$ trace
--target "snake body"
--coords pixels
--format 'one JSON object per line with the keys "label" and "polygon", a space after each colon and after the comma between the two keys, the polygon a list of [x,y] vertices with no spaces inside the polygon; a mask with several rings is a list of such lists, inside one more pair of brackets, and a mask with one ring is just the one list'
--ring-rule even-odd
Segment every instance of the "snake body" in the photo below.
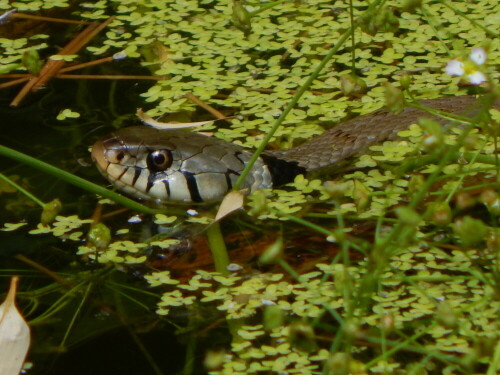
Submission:
{"label": "snake body", "polygon": [[[160,130],[144,126],[134,126],[119,130],[96,142],[92,149],[92,157],[101,173],[119,190],[136,198],[144,200],[187,202],[207,202],[220,200],[230,190],[250,159],[253,152],[242,147],[216,138],[181,130]],[[383,109],[345,122],[298,147],[282,151],[270,151],[261,155],[241,186],[251,191],[275,186],[291,181],[298,175],[327,169],[331,171],[351,156],[362,153],[375,144],[395,138],[398,132],[405,129],[422,117],[433,117],[425,111],[410,107],[398,115]],[[424,106],[454,114],[473,115],[475,98],[466,96],[425,100],[420,103]]]}

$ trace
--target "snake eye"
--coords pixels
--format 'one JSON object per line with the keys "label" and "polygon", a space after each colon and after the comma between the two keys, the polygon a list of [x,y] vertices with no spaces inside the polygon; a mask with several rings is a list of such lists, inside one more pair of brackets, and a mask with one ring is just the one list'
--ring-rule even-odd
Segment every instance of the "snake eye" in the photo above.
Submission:
{"label": "snake eye", "polygon": [[170,151],[166,150],[156,150],[148,154],[147,160],[147,164],[149,169],[155,172],[163,171],[171,166],[172,160],[171,156]]}

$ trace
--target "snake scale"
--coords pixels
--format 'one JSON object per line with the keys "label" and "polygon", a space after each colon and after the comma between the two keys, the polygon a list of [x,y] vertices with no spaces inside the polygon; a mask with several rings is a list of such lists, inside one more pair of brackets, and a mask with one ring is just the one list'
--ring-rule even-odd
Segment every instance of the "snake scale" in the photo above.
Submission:
{"label": "snake scale", "polygon": [[[145,126],[133,126],[116,131],[95,143],[92,149],[92,157],[103,176],[120,191],[141,200],[153,200],[159,203],[170,201],[179,202],[208,202],[220,200],[230,190],[250,159],[252,152],[240,146],[213,137],[182,130],[161,130]],[[398,132],[405,129],[422,117],[433,118],[426,111],[407,106],[399,115],[383,109],[344,122],[298,147],[281,151],[268,151],[261,155],[244,181],[242,188],[247,188],[251,191],[276,186],[292,181],[295,176],[325,169],[331,171],[351,156],[363,153],[372,145],[395,138]],[[423,106],[450,113],[471,116],[476,113],[473,96],[459,96],[420,101]]]}

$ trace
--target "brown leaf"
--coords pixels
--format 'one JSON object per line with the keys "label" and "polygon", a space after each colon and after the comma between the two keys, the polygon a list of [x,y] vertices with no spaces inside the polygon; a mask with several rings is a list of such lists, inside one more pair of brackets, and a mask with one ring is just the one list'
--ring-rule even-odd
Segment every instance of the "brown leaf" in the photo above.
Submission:
{"label": "brown leaf", "polygon": [[220,205],[214,221],[218,221],[235,211],[242,208],[244,199],[244,193],[240,191],[230,191],[224,198]]}
{"label": "brown leaf", "polygon": [[197,127],[211,123],[216,120],[202,121],[198,122],[180,123],[165,123],[157,121],[152,118],[143,112],[141,108],[137,109],[136,114],[141,120],[144,124],[152,127],[158,129],[163,129],[167,130],[172,129],[179,129]]}
{"label": "brown leaf", "polygon": [[18,375],[22,368],[30,343],[30,331],[27,324],[15,305],[15,298],[17,287],[18,277],[13,276],[8,294],[5,300],[0,306],[0,374],[5,375]]}

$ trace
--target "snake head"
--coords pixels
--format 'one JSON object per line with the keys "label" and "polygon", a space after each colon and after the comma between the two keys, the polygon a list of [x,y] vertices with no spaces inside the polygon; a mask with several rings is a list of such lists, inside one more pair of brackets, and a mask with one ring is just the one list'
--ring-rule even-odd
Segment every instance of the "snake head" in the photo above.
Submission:
{"label": "snake head", "polygon": [[[251,157],[251,153],[241,147],[219,139],[184,130],[161,130],[144,126],[136,126],[119,130],[97,141],[92,148],[92,158],[101,174],[120,191],[133,197],[144,200],[151,200],[161,203],[169,201],[188,203],[211,202],[220,200],[230,190]],[[265,164],[259,158],[241,187],[251,191],[272,186],[271,174]]]}

